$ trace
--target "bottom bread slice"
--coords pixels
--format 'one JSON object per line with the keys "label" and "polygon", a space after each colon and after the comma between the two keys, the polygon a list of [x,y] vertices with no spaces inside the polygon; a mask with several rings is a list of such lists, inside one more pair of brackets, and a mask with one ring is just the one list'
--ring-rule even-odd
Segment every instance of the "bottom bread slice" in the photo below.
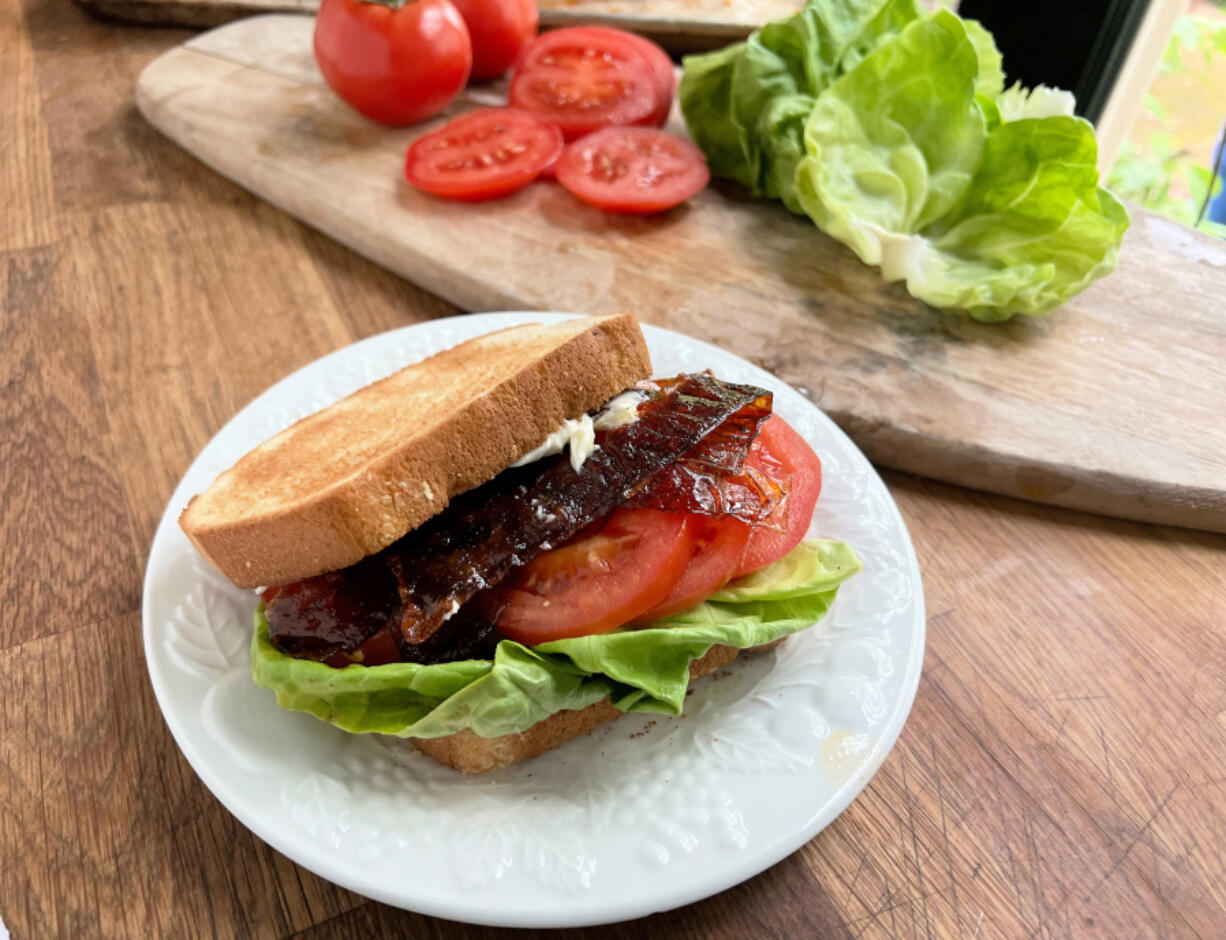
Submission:
{"label": "bottom bread slice", "polygon": [[[522,732],[494,738],[484,738],[467,729],[445,737],[424,739],[416,738],[408,739],[415,747],[441,763],[468,774],[487,773],[517,762],[533,758],[574,738],[590,733],[601,724],[619,718],[623,713],[606,699],[583,709],[558,712]],[[731,663],[741,652],[754,653],[770,650],[782,642],[782,638],[771,643],[745,650],[725,645],[714,645],[704,656],[690,663],[691,679],[706,675]]]}

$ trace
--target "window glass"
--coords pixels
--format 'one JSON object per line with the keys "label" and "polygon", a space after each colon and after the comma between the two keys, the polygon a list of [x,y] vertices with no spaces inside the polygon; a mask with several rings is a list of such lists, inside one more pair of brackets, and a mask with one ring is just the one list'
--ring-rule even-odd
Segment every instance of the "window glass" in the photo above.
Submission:
{"label": "window glass", "polygon": [[1121,197],[1203,230],[1226,238],[1226,194],[1223,183],[1226,172],[1222,159],[1223,130],[1226,123],[1226,0],[1193,0],[1175,22],[1174,29],[1162,55],[1155,80],[1143,100],[1141,110],[1124,141],[1108,178],[1108,185]]}

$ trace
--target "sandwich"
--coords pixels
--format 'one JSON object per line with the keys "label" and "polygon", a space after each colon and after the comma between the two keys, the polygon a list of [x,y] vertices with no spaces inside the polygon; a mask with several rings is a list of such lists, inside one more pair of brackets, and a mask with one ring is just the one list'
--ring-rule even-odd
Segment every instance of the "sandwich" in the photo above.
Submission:
{"label": "sandwich", "polygon": [[743,651],[760,651],[819,621],[860,562],[845,542],[805,538],[821,488],[820,458],[773,410],[770,392],[703,373],[654,378],[646,344],[635,318],[629,314],[517,327],[481,336],[403,369],[298,422],[251,451],[188,503],[178,522],[196,548],[235,585],[256,591],[251,657],[254,680],[288,709],[308,712],[349,732],[395,735],[458,771],[481,773],[536,756],[629,711],[680,715],[691,678],[724,667]]}

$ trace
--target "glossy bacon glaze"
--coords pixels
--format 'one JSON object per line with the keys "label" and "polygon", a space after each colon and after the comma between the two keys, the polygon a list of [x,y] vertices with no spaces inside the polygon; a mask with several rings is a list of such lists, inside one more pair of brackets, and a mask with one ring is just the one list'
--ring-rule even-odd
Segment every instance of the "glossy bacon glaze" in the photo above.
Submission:
{"label": "glossy bacon glaze", "polygon": [[[564,457],[512,469],[465,495],[424,525],[379,554],[349,569],[268,591],[265,596],[273,643],[289,654],[323,659],[331,663],[389,661],[392,639],[404,659],[423,662],[450,659],[493,619],[485,608],[497,605],[497,591],[490,591],[514,569],[605,517],[630,498],[683,502],[675,511],[769,513],[779,502],[769,491],[746,484],[737,489],[739,503],[698,484],[721,478],[746,479],[743,459],[761,423],[770,413],[771,394],[757,388],[721,382],[708,375],[687,375],[648,385],[635,422],[598,434],[597,447],[577,472]],[[650,481],[683,459],[687,462],[652,489]],[[373,590],[374,597],[360,600],[356,580]]]}

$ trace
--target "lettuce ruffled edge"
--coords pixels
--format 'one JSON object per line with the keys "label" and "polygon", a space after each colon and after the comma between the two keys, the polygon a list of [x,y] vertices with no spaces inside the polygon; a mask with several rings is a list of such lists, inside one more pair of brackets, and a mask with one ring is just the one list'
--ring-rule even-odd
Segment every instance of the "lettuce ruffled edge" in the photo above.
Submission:
{"label": "lettuce ruffled edge", "polygon": [[486,738],[521,732],[561,710],[579,710],[607,698],[620,710],[679,715],[689,683],[689,664],[717,644],[749,649],[807,629],[826,616],[841,584],[861,569],[861,562],[847,543],[810,539],[770,567],[732,584],[703,603],[644,628],[551,642],[531,648],[507,639],[500,642],[492,659],[428,665],[398,663],[372,667],[356,665],[340,669],[287,656],[271,645],[262,606],[257,607],[251,649],[252,675],[258,685],[273,690],[281,707],[311,714],[346,731],[423,738],[443,737],[466,729]]}

